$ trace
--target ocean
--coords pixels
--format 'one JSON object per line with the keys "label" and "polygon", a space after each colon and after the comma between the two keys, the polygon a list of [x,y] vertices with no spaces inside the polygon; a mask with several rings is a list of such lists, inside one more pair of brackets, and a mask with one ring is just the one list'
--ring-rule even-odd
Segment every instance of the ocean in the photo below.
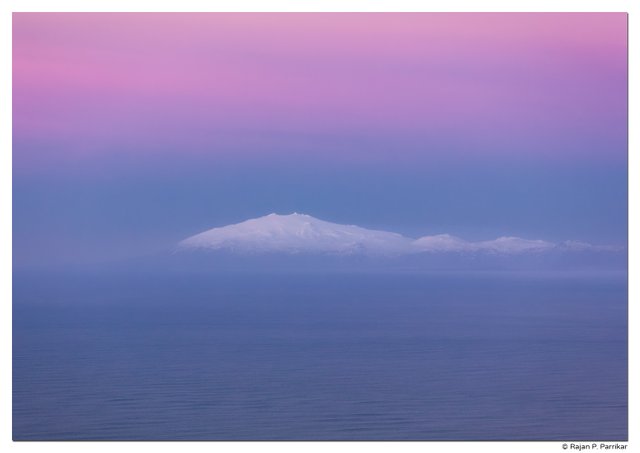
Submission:
{"label": "ocean", "polygon": [[627,274],[437,273],[180,273],[16,272],[13,281],[13,440],[627,440]]}

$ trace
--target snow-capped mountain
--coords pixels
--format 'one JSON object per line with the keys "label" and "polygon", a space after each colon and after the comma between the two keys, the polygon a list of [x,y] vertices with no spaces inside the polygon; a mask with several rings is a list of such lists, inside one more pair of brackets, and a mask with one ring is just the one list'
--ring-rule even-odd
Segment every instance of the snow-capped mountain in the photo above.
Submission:
{"label": "snow-capped mountain", "polygon": [[417,239],[413,244],[418,251],[427,252],[454,252],[458,253],[473,252],[482,252],[502,254],[515,254],[529,252],[540,252],[554,249],[556,245],[550,242],[541,240],[531,240],[514,237],[501,237],[494,240],[471,242],[446,234],[431,236],[427,236]]}
{"label": "snow-capped mountain", "polygon": [[358,255],[380,255],[391,256],[433,254],[434,253],[508,255],[535,254],[554,251],[559,252],[598,252],[618,251],[622,249],[608,246],[595,246],[584,242],[568,241],[557,244],[539,239],[533,240],[514,237],[502,237],[492,240],[472,242],[446,234],[425,236],[415,240],[392,232],[367,229],[353,225],[345,225],[324,221],[305,214],[294,213],[287,215],[273,214],[231,225],[211,229],[187,238],[178,244],[178,250],[187,251],[218,251],[247,254],[274,253],[297,254]]}
{"label": "snow-capped mountain", "polygon": [[371,230],[352,225],[344,225],[328,222],[303,214],[294,213],[289,215],[270,214],[266,216],[219,228],[214,228],[186,239],[179,243],[179,249],[220,250],[246,253],[281,252],[293,254],[300,253],[354,254],[390,254],[409,253],[412,249],[412,240],[391,232]]}

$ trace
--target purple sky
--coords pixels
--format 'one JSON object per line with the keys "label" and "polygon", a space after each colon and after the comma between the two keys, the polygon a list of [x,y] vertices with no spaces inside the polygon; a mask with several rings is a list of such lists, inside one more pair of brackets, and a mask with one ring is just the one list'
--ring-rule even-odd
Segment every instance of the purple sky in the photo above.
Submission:
{"label": "purple sky", "polygon": [[627,15],[622,13],[528,14],[327,14],[118,14],[13,14],[14,245],[16,258],[30,261],[39,253],[69,259],[107,256],[106,250],[131,250],[134,244],[169,243],[201,229],[272,212],[300,211],[331,220],[416,233],[518,234],[546,238],[626,243]]}

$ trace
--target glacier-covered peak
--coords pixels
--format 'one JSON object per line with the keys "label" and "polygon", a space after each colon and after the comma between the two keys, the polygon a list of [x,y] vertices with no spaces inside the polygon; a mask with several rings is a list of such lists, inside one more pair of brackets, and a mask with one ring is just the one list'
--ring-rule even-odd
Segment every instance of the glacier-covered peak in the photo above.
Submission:
{"label": "glacier-covered peak", "polygon": [[394,254],[407,252],[410,248],[411,240],[396,233],[367,229],[352,225],[345,225],[324,221],[305,214],[294,213],[286,215],[272,214],[235,224],[211,229],[186,239],[178,245],[183,249],[201,249],[249,252],[321,253],[346,254],[360,253],[379,254]]}
{"label": "glacier-covered peak", "polygon": [[415,240],[393,232],[368,229],[353,225],[338,224],[322,220],[309,215],[295,212],[290,214],[280,214],[274,213],[235,224],[214,228],[192,236],[180,242],[177,247],[182,250],[220,250],[233,252],[254,253],[268,252],[296,254],[301,253],[321,253],[345,255],[359,254],[372,255],[401,255],[421,253],[476,253],[507,255],[541,253],[556,251],[565,252],[617,252],[625,248],[606,246],[600,246],[574,241],[568,241],[558,244],[538,239],[534,240],[511,236],[504,236],[491,240],[472,242],[447,234],[425,236]]}

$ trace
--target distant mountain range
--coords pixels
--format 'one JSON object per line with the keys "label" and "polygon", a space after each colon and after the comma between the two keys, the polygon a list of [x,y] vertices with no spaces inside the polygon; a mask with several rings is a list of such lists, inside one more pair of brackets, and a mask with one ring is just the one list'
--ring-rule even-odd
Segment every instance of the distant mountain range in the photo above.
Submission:
{"label": "distant mountain range", "polygon": [[570,241],[554,243],[538,239],[534,240],[515,237],[502,237],[492,240],[473,242],[446,234],[427,236],[416,239],[409,238],[397,233],[377,230],[372,230],[353,225],[345,225],[328,222],[303,214],[294,213],[287,215],[273,214],[231,225],[211,229],[185,239],[178,244],[178,251],[221,252],[244,255],[251,254],[323,255],[352,256],[356,255],[393,257],[424,254],[491,255],[524,255],[565,252],[617,253],[625,250],[620,247],[594,245],[582,242]]}

